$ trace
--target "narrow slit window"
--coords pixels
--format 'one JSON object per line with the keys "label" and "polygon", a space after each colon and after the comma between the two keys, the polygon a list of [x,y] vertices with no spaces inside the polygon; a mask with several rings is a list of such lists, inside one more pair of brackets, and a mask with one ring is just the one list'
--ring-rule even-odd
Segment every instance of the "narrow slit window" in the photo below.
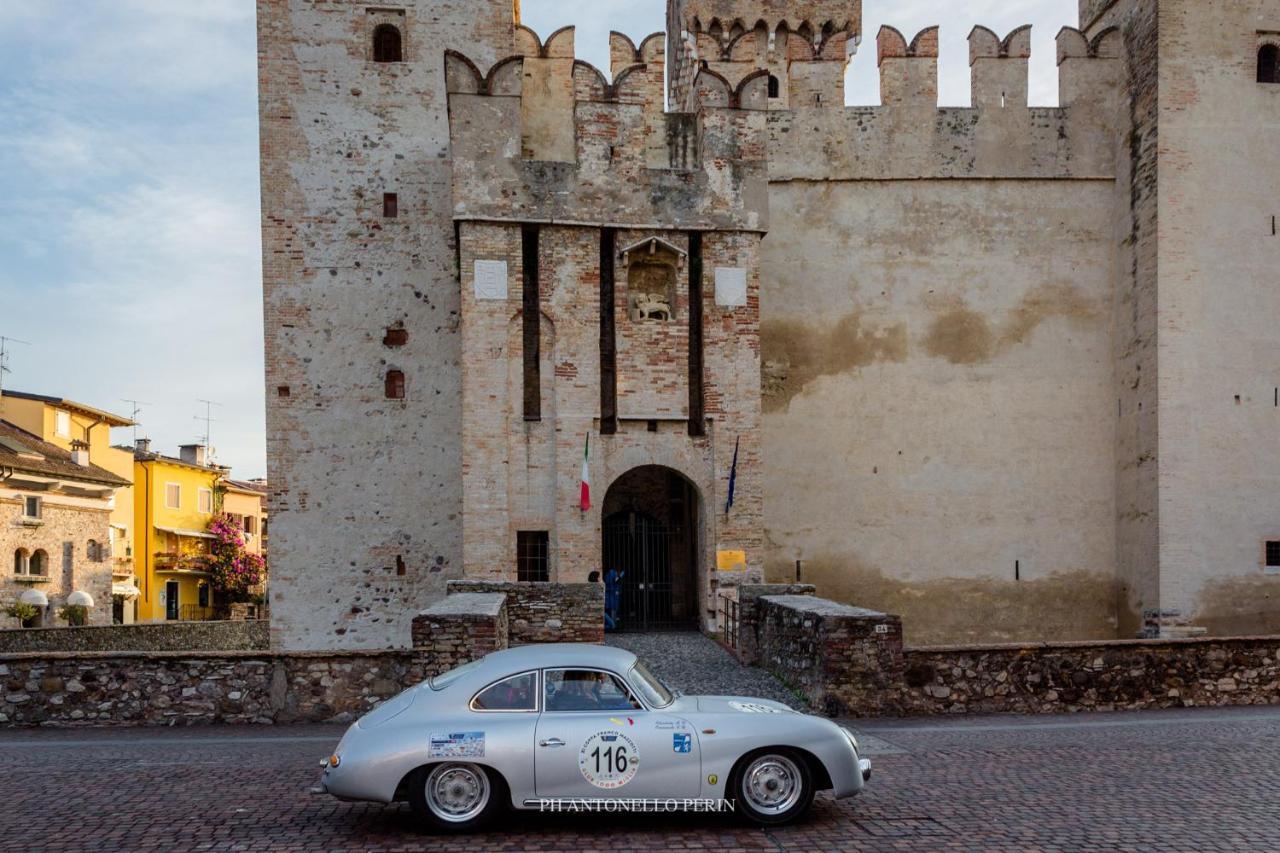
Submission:
{"label": "narrow slit window", "polygon": [[768,97],[771,99],[778,99],[780,96],[780,83],[779,78],[771,74],[768,78]]}
{"label": "narrow slit window", "polygon": [[539,232],[536,226],[525,226],[522,231],[522,264],[523,364],[523,414],[526,421],[541,421],[540,366],[540,307],[539,284]]}
{"label": "narrow slit window", "polygon": [[1269,568],[1280,568],[1280,540],[1270,540],[1265,542],[1265,566]]}
{"label": "narrow slit window", "polygon": [[517,581],[522,582],[545,582],[549,580],[549,531],[518,531],[517,536]]}
{"label": "narrow slit window", "polygon": [[385,395],[387,399],[405,399],[405,376],[402,370],[390,370],[386,373],[385,382]]}
{"label": "narrow slit window", "polygon": [[383,218],[398,218],[398,195],[395,193],[383,193]]}
{"label": "narrow slit window", "polygon": [[402,62],[402,39],[400,31],[397,27],[389,24],[383,24],[376,27],[373,34],[373,57],[375,62],[382,63]]}
{"label": "narrow slit window", "polygon": [[1280,46],[1272,44],[1266,44],[1259,49],[1258,56],[1257,79],[1258,83],[1273,84],[1280,84]]}

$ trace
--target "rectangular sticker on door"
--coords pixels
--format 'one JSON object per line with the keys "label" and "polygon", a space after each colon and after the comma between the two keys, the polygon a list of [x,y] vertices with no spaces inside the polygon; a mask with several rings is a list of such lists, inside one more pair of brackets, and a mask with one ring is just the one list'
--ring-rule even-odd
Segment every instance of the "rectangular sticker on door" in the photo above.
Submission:
{"label": "rectangular sticker on door", "polygon": [[484,757],[485,751],[485,732],[431,733],[430,738],[429,757],[437,758],[467,758]]}
{"label": "rectangular sticker on door", "polygon": [[691,753],[692,749],[692,735],[689,733],[678,733],[673,733],[673,751],[678,754]]}

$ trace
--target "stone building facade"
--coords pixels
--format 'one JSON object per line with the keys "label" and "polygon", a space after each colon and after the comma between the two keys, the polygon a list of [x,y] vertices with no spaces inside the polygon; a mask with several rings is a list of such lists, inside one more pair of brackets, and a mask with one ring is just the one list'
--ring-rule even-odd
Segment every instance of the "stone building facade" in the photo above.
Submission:
{"label": "stone building facade", "polygon": [[[68,624],[59,617],[60,608],[71,603],[87,607],[87,624],[109,626],[112,622],[111,516],[117,491],[128,488],[130,482],[89,461],[88,449],[69,451],[0,419],[0,557],[0,628],[33,628]],[[35,607],[36,615],[25,622],[2,611],[19,602]]]}
{"label": "stone building facade", "polygon": [[[634,543],[658,543],[660,598],[636,592],[624,610],[658,608],[656,620],[709,624],[719,595],[744,580],[806,580],[826,596],[903,616],[909,643],[1280,631],[1280,537],[1274,336],[1276,224],[1266,179],[1280,164],[1269,141],[1280,114],[1273,45],[1280,45],[1280,0],[1081,0],[1080,26],[1057,35],[1060,106],[1028,107],[1029,30],[971,32],[972,107],[937,107],[937,29],[908,37],[887,26],[874,39],[882,105],[846,107],[843,83],[848,62],[872,62],[857,0],[670,0],[667,32],[637,42],[614,33],[609,74],[574,60],[572,29],[541,38],[521,26],[510,1],[404,0],[378,8],[340,1],[259,0],[269,455],[273,528],[273,641],[283,648],[407,646],[411,614],[444,594],[448,579],[585,581],[591,571],[635,563]],[[594,501],[582,510],[578,483],[585,456]]]}

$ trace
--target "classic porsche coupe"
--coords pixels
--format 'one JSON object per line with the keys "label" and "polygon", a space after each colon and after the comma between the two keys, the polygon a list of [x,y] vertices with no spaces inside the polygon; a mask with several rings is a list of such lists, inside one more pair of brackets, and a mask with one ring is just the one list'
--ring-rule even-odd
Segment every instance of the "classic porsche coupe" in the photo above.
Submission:
{"label": "classic porsche coupe", "polygon": [[828,720],[798,713],[778,702],[752,697],[676,696],[629,651],[581,643],[525,646],[496,652],[409,689],[382,704],[351,726],[328,758],[317,791],[348,800],[388,803],[407,800],[423,823],[441,830],[464,831],[481,827],[506,808],[541,810],[566,804],[604,810],[698,808],[700,803],[729,804],[743,818],[771,826],[794,821],[807,811],[817,790],[831,790],[838,799],[859,793],[870,776],[870,761],[861,757],[855,734]]}

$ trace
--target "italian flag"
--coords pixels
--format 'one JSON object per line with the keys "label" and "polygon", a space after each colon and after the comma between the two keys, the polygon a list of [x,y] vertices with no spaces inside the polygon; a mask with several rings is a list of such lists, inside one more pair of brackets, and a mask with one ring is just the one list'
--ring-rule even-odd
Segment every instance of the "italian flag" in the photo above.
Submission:
{"label": "italian flag", "polygon": [[591,505],[590,500],[589,465],[589,432],[584,447],[584,454],[581,471],[580,492],[580,509],[584,512],[589,510]]}

